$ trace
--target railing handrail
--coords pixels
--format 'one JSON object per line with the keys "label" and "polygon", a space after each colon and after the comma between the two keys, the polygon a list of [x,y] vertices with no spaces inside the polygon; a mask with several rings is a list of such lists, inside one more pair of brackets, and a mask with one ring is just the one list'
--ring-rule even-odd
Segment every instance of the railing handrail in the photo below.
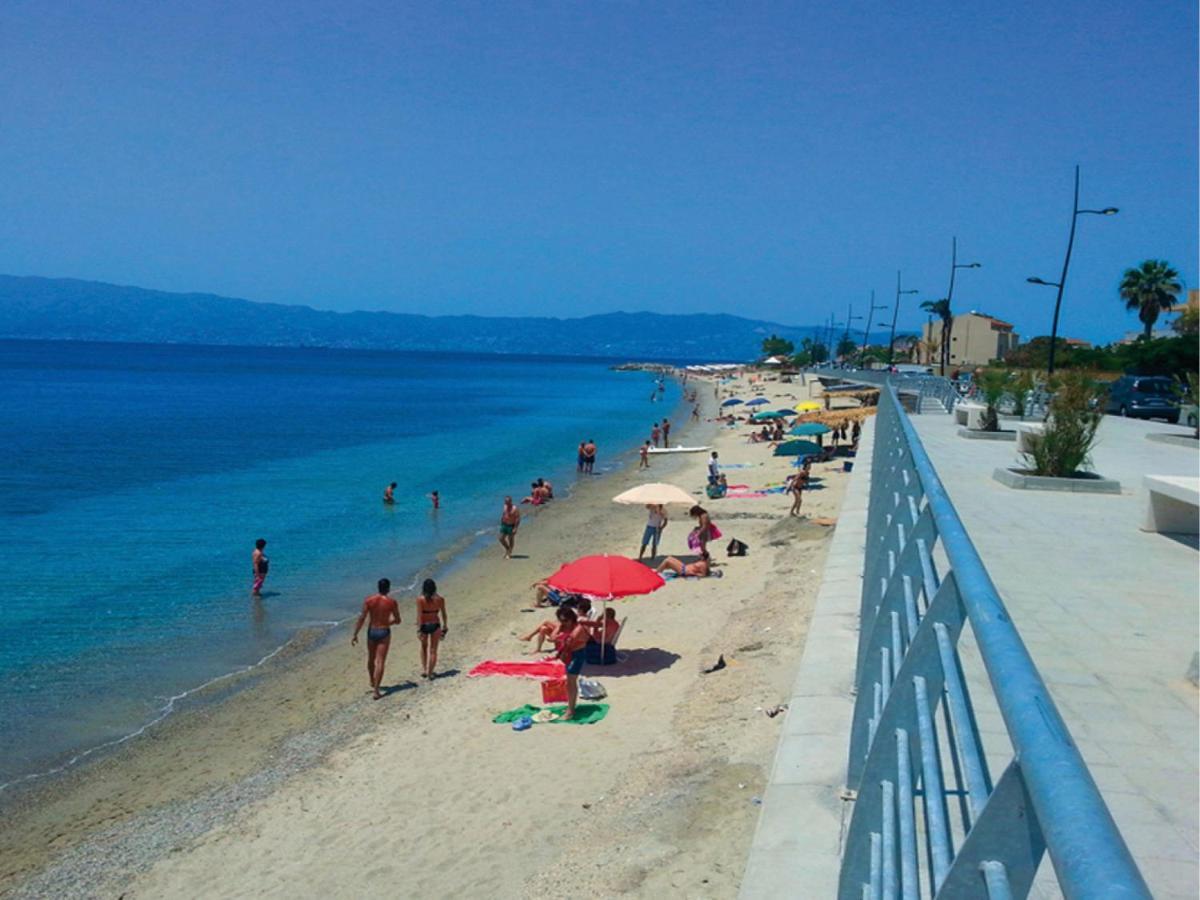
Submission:
{"label": "railing handrail", "polygon": [[[1150,897],[1150,892],[1048,690],[1018,632],[923,445],[907,415],[899,415],[900,425],[964,606],[995,697],[1003,717],[1060,884],[1067,897]],[[883,388],[890,402],[900,406],[894,385]]]}
{"label": "railing handrail", "polygon": [[[845,840],[839,884],[840,900],[883,897],[918,900],[922,880],[935,898],[1027,896],[1041,862],[1048,851],[1062,891],[1068,898],[1150,898],[1148,889],[957,511],[900,401],[897,385],[883,378],[873,436],[854,705],[846,782],[855,803]],[[977,723],[972,688],[990,693],[1001,715],[1013,757],[993,784],[985,738]],[[984,671],[968,679],[958,645],[968,627]],[[925,829],[917,828],[918,813],[925,816]]]}

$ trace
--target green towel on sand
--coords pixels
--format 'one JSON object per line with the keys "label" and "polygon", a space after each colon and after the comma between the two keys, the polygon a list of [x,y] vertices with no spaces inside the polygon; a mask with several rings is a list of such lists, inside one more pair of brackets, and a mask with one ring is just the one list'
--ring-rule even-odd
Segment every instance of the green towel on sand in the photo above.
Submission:
{"label": "green towel on sand", "polygon": [[[576,706],[574,718],[565,721],[557,720],[547,723],[534,722],[535,725],[542,724],[557,724],[580,725],[595,724],[606,717],[610,705],[602,703],[595,704],[587,703],[581,703]],[[542,709],[540,707],[527,704],[521,707],[501,713],[495,717],[492,721],[499,724],[510,723],[524,716],[532,717]],[[556,715],[560,715],[566,712],[566,705],[550,706],[550,711]]]}

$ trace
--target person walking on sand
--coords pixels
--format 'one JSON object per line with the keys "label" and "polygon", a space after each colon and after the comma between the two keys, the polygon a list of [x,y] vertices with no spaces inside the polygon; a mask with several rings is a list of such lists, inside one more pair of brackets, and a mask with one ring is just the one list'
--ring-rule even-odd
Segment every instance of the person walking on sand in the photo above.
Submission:
{"label": "person walking on sand", "polygon": [[515,545],[515,538],[520,521],[520,512],[514,505],[511,496],[506,496],[500,520],[499,533],[499,542],[505,551],[504,558],[511,559]]}
{"label": "person walking on sand", "polygon": [[395,501],[394,498],[394,492],[397,486],[397,482],[393,482],[386,486],[383,495],[383,503],[389,505],[393,505]]}
{"label": "person walking on sand", "polygon": [[647,439],[640,449],[639,469],[647,469],[650,467],[649,458],[650,441]]}
{"label": "person walking on sand", "polygon": [[357,645],[359,632],[369,619],[367,634],[367,669],[374,700],[383,697],[380,690],[391,636],[391,626],[401,624],[398,605],[390,596],[390,580],[382,577],[377,584],[378,592],[365,599],[352,636],[351,646]]}
{"label": "person walking on sand", "polygon": [[669,438],[671,425],[668,419],[664,419],[662,423],[662,429],[663,447],[666,448],[670,447]]}
{"label": "person walking on sand", "polygon": [[585,649],[590,636],[590,628],[580,623],[574,609],[565,606],[558,609],[556,615],[559,622],[559,630],[554,638],[557,658],[563,662],[566,668],[567,692],[567,712],[562,716],[562,720],[569,720],[573,718],[578,698],[578,679],[586,659]]}
{"label": "person walking on sand", "polygon": [[252,596],[259,597],[269,569],[269,561],[265,553],[266,539],[256,539],[254,551],[252,553]]}
{"label": "person walking on sand", "polygon": [[648,518],[644,531],[638,556],[639,561],[643,558],[647,545],[651,545],[651,558],[657,556],[657,548],[663,531],[669,521],[665,506],[658,504],[647,504]]}
{"label": "person walking on sand", "polygon": [[720,468],[717,451],[713,451],[708,466],[708,483],[713,486],[719,482],[720,472]]}
{"label": "person walking on sand", "polygon": [[694,422],[700,422],[700,409],[698,404],[693,406],[691,416],[691,420]]}
{"label": "person walking on sand", "polygon": [[421,649],[422,678],[433,680],[437,661],[438,644],[448,633],[448,621],[444,599],[438,592],[434,579],[426,578],[423,583],[421,594],[417,597],[418,633]]}
{"label": "person walking on sand", "polygon": [[809,480],[811,468],[811,457],[806,459],[802,469],[791,477],[788,491],[793,497],[793,503],[789,515],[799,517],[803,498],[803,494]]}
{"label": "person walking on sand", "polygon": [[586,474],[593,474],[594,467],[597,450],[594,440],[589,439],[584,446],[585,469],[584,470]]}
{"label": "person walking on sand", "polygon": [[657,421],[652,425],[651,436],[652,443],[656,448],[660,446],[660,435],[661,437],[660,427]]}

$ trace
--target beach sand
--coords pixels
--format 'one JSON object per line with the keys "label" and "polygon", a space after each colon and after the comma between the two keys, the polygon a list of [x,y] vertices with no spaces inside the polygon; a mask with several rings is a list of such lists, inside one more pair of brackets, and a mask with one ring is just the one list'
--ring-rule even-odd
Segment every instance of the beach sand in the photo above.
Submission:
{"label": "beach sand", "polygon": [[[363,647],[350,648],[346,628],[315,652],[283,655],[233,698],[174,717],[114,754],[27,796],[0,825],[0,889],[15,896],[361,896],[369,891],[445,897],[478,890],[502,897],[540,897],[580,891],[596,895],[735,897],[783,717],[765,714],[786,698],[798,664],[832,529],[808,517],[837,517],[846,477],[841,461],[813,466],[818,485],[804,497],[805,518],[790,518],[788,495],[709,501],[702,496],[708,454],[682,454],[593,479],[526,519],[519,533],[515,560],[505,562],[496,543],[438,578],[452,626],[439,660],[446,677],[421,682],[411,597],[400,598],[404,624],[395,630],[385,683],[394,689],[379,703],[369,700]],[[621,638],[622,664],[585,671],[608,689],[609,716],[595,726],[539,725],[522,734],[490,721],[500,711],[541,701],[536,681],[464,676],[481,659],[527,659],[532,646],[515,640],[553,610],[531,610],[530,583],[577,556],[598,551],[636,555],[645,510],[611,504],[612,495],[646,480],[668,480],[694,492],[725,534],[713,547],[724,577],[671,582],[653,595],[614,602],[627,624]],[[746,430],[706,423],[683,430],[675,423],[678,443],[714,445],[732,483],[759,487],[783,481],[791,466],[745,439]],[[689,521],[683,508],[673,508],[661,551],[685,556]],[[819,395],[819,386],[768,382],[762,389],[774,405]],[[748,557],[726,560],[723,546],[734,536],[750,545]],[[711,382],[697,383],[709,414],[716,407]],[[723,654],[726,668],[701,674]]]}

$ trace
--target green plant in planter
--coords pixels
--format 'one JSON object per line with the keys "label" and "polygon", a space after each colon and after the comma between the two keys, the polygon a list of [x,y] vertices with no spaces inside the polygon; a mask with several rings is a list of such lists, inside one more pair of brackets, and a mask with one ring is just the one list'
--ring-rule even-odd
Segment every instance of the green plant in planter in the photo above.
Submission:
{"label": "green plant in planter", "polygon": [[[1195,405],[1200,402],[1200,373],[1188,372],[1181,376],[1177,376],[1176,391],[1176,397],[1181,406]],[[1200,440],[1200,420],[1197,420],[1194,436]]]}
{"label": "green plant in planter", "polygon": [[1106,390],[1081,373],[1069,372],[1055,378],[1048,387],[1053,392],[1049,404],[1049,414],[1042,434],[1029,436],[1030,450],[1022,454],[1036,476],[1071,477],[1084,473],[1090,464],[1090,453],[1095,443],[1098,429],[1102,420]]}
{"label": "green plant in planter", "polygon": [[986,408],[982,418],[983,431],[992,432],[1000,431],[999,424],[998,405],[1008,390],[1009,384],[1009,376],[1006,370],[993,368],[984,370],[978,374],[977,382]]}
{"label": "green plant in planter", "polygon": [[1023,419],[1027,413],[1027,402],[1029,393],[1033,390],[1035,383],[1033,372],[1027,369],[1019,369],[1012,374],[1009,383],[1009,390],[1014,400],[1013,407],[1014,414]]}

